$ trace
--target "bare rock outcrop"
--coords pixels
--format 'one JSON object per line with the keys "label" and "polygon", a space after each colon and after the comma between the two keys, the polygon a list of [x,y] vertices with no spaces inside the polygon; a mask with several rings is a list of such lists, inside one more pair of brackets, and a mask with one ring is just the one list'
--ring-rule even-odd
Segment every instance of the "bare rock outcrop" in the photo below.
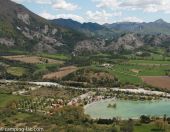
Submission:
{"label": "bare rock outcrop", "polygon": [[103,40],[83,40],[85,41],[81,41],[76,44],[74,51],[75,54],[80,54],[84,52],[89,53],[93,53],[98,52],[104,49],[105,43]]}
{"label": "bare rock outcrop", "polygon": [[109,50],[117,50],[122,49],[129,50],[133,50],[140,47],[144,45],[143,41],[138,37],[134,34],[127,34],[123,36],[118,39],[117,42],[112,42],[112,44],[106,48]]}
{"label": "bare rock outcrop", "polygon": [[21,12],[22,13],[18,13],[17,15],[18,19],[19,19],[25,23],[25,24],[30,25],[30,19],[29,14]]}
{"label": "bare rock outcrop", "polygon": [[6,47],[10,47],[14,46],[15,42],[13,39],[5,38],[0,38],[0,45],[5,45]]}

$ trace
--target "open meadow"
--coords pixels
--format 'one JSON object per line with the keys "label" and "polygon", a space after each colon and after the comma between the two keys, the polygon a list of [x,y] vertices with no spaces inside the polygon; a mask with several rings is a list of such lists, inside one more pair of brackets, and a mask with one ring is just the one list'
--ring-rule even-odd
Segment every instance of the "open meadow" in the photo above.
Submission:
{"label": "open meadow", "polygon": [[19,61],[24,63],[35,64],[42,64],[46,63],[53,64],[63,64],[63,61],[56,60],[42,57],[27,55],[17,55],[15,56],[2,56],[3,58],[14,61]]}

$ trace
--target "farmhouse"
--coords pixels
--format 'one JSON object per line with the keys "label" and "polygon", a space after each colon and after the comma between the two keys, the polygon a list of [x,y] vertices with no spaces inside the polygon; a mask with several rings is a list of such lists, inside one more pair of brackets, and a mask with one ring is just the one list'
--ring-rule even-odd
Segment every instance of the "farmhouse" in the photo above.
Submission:
{"label": "farmhouse", "polygon": [[110,68],[114,65],[107,63],[105,63],[101,65],[103,67]]}

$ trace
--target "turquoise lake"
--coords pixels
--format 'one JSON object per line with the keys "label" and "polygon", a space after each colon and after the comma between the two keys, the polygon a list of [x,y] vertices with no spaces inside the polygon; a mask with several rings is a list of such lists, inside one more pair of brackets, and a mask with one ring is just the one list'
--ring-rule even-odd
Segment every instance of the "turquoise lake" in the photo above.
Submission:
{"label": "turquoise lake", "polygon": [[[140,118],[141,115],[159,116],[163,116],[165,114],[168,116],[170,116],[170,100],[167,99],[154,101],[139,101],[121,100],[114,100],[108,99],[110,100],[106,100],[92,103],[85,106],[85,113],[89,115],[93,118],[102,118],[107,119],[115,117],[119,117],[123,119],[125,119],[134,118],[132,119]],[[108,105],[111,104],[115,104],[116,102],[116,108],[108,108]]]}

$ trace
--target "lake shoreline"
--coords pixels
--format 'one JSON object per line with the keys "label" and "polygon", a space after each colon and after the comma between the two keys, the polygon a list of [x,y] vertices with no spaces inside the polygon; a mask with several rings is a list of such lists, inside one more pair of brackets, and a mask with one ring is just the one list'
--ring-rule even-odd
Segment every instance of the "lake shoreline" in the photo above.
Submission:
{"label": "lake shoreline", "polygon": [[[132,102],[133,102],[135,106],[135,102],[136,104],[139,103],[137,104],[144,103],[151,104],[151,105],[155,103],[160,104],[158,103],[167,102],[170,104],[169,100],[170,102],[170,100],[165,98],[157,100],[144,101],[138,100],[139,101],[130,100],[118,99],[112,98],[110,99],[103,99],[99,101],[96,101],[86,105],[82,108],[84,108],[84,113],[88,115],[93,119],[107,119],[119,118],[123,120],[133,119],[134,120],[139,120],[140,118],[140,116],[144,115],[152,117],[158,117],[162,118],[164,114],[165,113],[157,114],[153,115],[144,113],[137,116],[125,117],[118,115],[120,116],[115,115],[117,116],[112,116],[109,118],[107,117],[109,116],[105,116],[105,118],[102,114],[102,111],[101,110],[97,112],[101,114],[100,117],[96,117],[96,115],[95,115],[96,113],[95,112],[96,106],[98,106],[98,103],[101,107],[103,103],[104,103],[108,104],[104,106],[105,108],[104,110],[106,111],[107,110],[109,111],[105,113],[109,113],[110,110],[114,110],[113,111],[118,108],[109,108],[107,107],[109,103],[116,103],[117,106],[121,101],[124,102],[122,101],[129,102],[127,101]],[[90,115],[88,109],[91,109],[93,112],[90,112],[93,113],[94,111],[95,114],[93,115],[91,114]],[[168,115],[170,116],[170,112]],[[125,114],[124,112],[123,115]],[[157,108],[159,108],[158,106]],[[144,107],[143,109],[145,109]]]}

